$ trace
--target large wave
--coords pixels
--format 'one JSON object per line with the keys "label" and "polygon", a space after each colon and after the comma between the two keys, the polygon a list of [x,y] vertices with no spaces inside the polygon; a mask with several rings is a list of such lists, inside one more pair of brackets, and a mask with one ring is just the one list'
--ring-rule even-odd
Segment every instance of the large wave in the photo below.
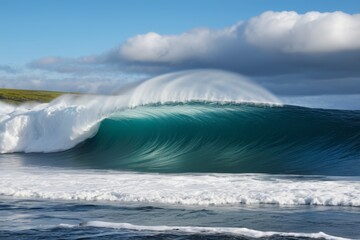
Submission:
{"label": "large wave", "polygon": [[114,168],[128,170],[162,172],[221,172],[240,173],[247,172],[270,173],[344,175],[360,175],[360,111],[348,111],[312,109],[290,106],[283,106],[275,96],[240,76],[220,71],[199,70],[168,74],[148,80],[124,92],[118,96],[64,96],[48,104],[14,106],[2,105],[0,112],[0,153],[27,152],[47,152],[48,154],[28,154],[26,159],[66,165],[101,168]]}
{"label": "large wave", "polygon": [[1,103],[0,108],[0,153],[21,152],[54,152],[68,149],[94,135],[101,121],[115,113],[128,108],[132,108],[142,105],[158,103],[184,103],[194,101],[225,103],[256,103],[281,105],[281,103],[277,98],[267,91],[247,80],[242,76],[222,71],[208,70],[193,70],[159,76],[144,82],[139,85],[122,92],[120,96],[63,96],[48,104],[32,105],[27,104],[17,107]]}
{"label": "large wave", "polygon": [[[287,106],[280,107],[228,104],[187,103],[186,104],[153,105],[119,111],[101,121],[96,133],[93,137],[66,151],[46,154],[27,154],[27,159],[52,164],[98,168],[106,168],[128,170],[162,172],[219,172],[242,173],[249,172],[301,174],[350,175],[360,175],[360,165],[359,161],[360,153],[360,112],[311,109]],[[44,146],[37,145],[42,151],[50,145],[43,141]],[[67,132],[59,132],[67,136]],[[24,143],[24,147],[30,146]]]}

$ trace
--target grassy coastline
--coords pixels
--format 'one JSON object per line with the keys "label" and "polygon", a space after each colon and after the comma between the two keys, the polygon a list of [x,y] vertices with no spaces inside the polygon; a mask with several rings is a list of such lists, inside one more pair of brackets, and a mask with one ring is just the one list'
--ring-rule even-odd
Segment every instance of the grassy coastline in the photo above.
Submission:
{"label": "grassy coastline", "polygon": [[42,103],[45,102],[49,102],[54,99],[60,96],[67,93],[63,92],[47,91],[29,90],[9,89],[4,89],[0,88],[0,101],[13,104],[19,104],[27,102],[38,102]]}

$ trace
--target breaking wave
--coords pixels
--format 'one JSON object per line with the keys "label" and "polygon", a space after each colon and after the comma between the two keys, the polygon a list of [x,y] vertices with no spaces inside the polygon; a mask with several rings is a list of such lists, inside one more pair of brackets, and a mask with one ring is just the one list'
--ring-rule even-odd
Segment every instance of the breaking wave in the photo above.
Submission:
{"label": "breaking wave", "polygon": [[31,105],[27,104],[18,107],[0,103],[0,153],[23,152],[54,152],[68,149],[95,135],[101,121],[126,109],[150,104],[183,103],[197,101],[209,103],[256,103],[276,105],[281,105],[280,101],[268,91],[250,82],[241,76],[223,71],[207,70],[194,70],[168,74],[153,78],[129,89],[122,91],[122,95],[116,96],[63,96],[48,104]]}
{"label": "breaking wave", "polygon": [[310,109],[292,106],[283,106],[279,100],[270,93],[240,76],[226,72],[210,70],[196,70],[169,74],[148,80],[123,92],[118,96],[65,96],[47,104],[12,106],[3,104],[0,111],[0,153],[27,153],[27,159],[34,159],[48,163],[74,166],[171,173],[190,172],[244,173],[249,172],[264,173],[343,175],[360,175],[360,111]]}
{"label": "breaking wave", "polygon": [[246,204],[250,205],[266,204],[285,205],[310,205],[360,207],[360,178],[348,177],[296,176],[256,174],[151,174],[97,170],[69,170],[58,168],[43,168],[31,167],[19,170],[5,169],[0,169],[0,195],[21,198],[35,198],[61,200],[94,201],[129,202],[191,205],[209,206]]}

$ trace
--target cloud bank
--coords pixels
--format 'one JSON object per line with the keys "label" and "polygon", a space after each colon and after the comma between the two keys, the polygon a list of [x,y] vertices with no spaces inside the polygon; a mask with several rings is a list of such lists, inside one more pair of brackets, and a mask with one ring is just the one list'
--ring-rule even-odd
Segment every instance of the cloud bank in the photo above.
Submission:
{"label": "cloud bank", "polygon": [[59,57],[48,57],[34,61],[28,65],[33,68],[62,73],[82,74],[92,72],[118,71],[153,75],[178,70],[201,68],[215,68],[233,71],[250,76],[276,93],[287,94],[333,94],[360,93],[360,14],[351,15],[341,12],[324,13],[312,12],[301,14],[294,12],[275,12],[269,11],[245,21],[220,29],[198,28],[176,35],[164,35],[152,32],[131,37],[117,47],[98,55],[89,56],[72,59]]}
{"label": "cloud bank", "polygon": [[230,27],[218,30],[202,29],[197,29],[178,35],[161,35],[154,33],[139,35],[129,39],[118,48],[111,51],[101,57],[101,61],[120,65],[124,67],[129,66],[139,71],[165,71],[171,69],[208,68],[219,68],[238,72],[252,76],[272,76],[293,73],[316,77],[328,77],[334,74],[345,76],[354,75],[358,76],[360,72],[360,15],[349,15],[341,12],[327,13],[310,12],[302,15],[294,12],[266,12],[261,15],[253,18],[248,21],[239,23]]}
{"label": "cloud bank", "polygon": [[0,72],[4,72],[9,74],[13,74],[17,73],[17,69],[14,68],[8,65],[0,65]]}
{"label": "cloud bank", "polygon": [[204,61],[210,57],[214,62],[213,55],[217,56],[223,53],[234,55],[238,54],[245,53],[247,48],[253,48],[252,51],[257,50],[269,54],[267,51],[285,54],[310,54],[327,53],[350,50],[360,50],[360,14],[356,15],[351,15],[340,12],[328,13],[310,12],[302,15],[295,12],[266,12],[258,16],[253,18],[248,21],[237,24],[230,27],[219,30],[201,29],[197,29],[178,35],[160,35],[156,33],[150,33],[133,37],[129,39],[118,48],[112,51],[108,56],[108,58],[115,56],[118,60],[149,63],[158,62],[156,63],[183,64],[188,61]]}

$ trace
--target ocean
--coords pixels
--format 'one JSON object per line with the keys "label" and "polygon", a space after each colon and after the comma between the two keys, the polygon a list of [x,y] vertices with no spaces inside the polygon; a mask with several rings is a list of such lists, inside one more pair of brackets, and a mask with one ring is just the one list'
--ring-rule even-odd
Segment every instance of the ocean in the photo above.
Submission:
{"label": "ocean", "polygon": [[[213,72],[209,75],[193,71],[146,81],[125,94],[117,96],[63,96],[50,103],[15,106],[0,103],[0,239],[360,239],[360,111],[309,108],[283,104],[275,96],[254,85],[223,73]],[[207,85],[189,86],[195,75],[204,75]],[[218,79],[221,73],[221,86],[210,79]]]}

